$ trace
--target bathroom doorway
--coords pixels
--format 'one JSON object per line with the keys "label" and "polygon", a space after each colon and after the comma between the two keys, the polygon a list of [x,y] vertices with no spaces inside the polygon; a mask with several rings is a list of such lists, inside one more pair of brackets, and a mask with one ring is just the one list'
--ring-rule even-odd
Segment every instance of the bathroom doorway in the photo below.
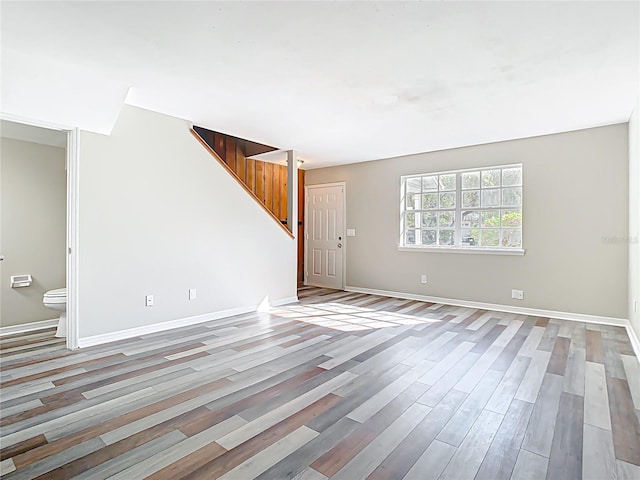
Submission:
{"label": "bathroom doorway", "polygon": [[[76,129],[1,115],[0,132],[2,151],[0,162],[0,259],[0,331],[1,335],[33,331],[61,324],[61,331],[66,331],[66,348],[77,349],[77,282],[75,253],[77,198],[77,150],[78,133]],[[56,305],[54,310],[43,306],[43,293],[66,287],[66,318],[58,319],[65,308]]]}

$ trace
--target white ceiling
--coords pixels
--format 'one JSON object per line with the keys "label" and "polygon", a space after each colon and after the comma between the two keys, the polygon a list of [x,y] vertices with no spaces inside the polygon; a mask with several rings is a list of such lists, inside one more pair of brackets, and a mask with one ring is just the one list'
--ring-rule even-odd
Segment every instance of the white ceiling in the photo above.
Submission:
{"label": "white ceiling", "polygon": [[298,150],[306,168],[391,157],[401,155],[551,133],[627,121],[639,90],[640,2],[630,2],[230,2],[13,2],[1,1],[2,112],[104,133],[109,133],[124,102],[193,121],[197,125],[280,148]]}

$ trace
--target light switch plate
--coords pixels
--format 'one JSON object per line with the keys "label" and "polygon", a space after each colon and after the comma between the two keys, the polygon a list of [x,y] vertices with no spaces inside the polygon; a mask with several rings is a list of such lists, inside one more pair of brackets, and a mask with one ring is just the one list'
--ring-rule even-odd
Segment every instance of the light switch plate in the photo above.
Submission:
{"label": "light switch plate", "polygon": [[350,237],[355,237],[356,235],[356,230],[354,229],[347,229],[347,236]]}

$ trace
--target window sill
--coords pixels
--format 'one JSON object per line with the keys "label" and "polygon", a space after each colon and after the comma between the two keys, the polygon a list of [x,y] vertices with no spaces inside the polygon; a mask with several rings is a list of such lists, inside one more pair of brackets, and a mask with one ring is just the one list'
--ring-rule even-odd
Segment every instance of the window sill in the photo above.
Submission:
{"label": "window sill", "polygon": [[524,249],[508,249],[485,247],[435,247],[431,246],[427,247],[421,246],[414,247],[398,246],[398,251],[405,252],[436,253],[450,253],[473,254],[498,255],[522,256],[526,254]]}

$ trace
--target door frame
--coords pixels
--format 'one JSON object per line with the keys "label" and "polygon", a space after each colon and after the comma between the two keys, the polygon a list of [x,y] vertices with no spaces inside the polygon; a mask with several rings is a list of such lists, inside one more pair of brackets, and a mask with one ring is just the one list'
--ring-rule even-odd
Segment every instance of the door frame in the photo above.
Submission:
{"label": "door frame", "polygon": [[339,186],[343,188],[343,216],[342,214],[343,222],[342,228],[343,234],[342,265],[342,277],[341,282],[343,291],[346,285],[346,257],[347,253],[346,228],[346,201],[347,187],[345,181],[339,181],[339,182],[305,185],[304,233],[304,285],[308,287],[308,272],[307,270],[309,265],[308,258],[308,227],[309,229],[308,212],[309,206],[308,195],[309,189],[328,187],[335,187]]}
{"label": "door frame", "polygon": [[0,119],[17,123],[54,130],[63,131],[67,133],[66,152],[67,188],[66,197],[66,209],[67,213],[66,224],[66,277],[67,299],[67,325],[66,348],[71,349],[79,348],[78,342],[79,334],[79,323],[78,308],[79,304],[78,287],[78,222],[79,200],[79,153],[80,137],[78,128],[33,119],[6,113],[0,113]]}

